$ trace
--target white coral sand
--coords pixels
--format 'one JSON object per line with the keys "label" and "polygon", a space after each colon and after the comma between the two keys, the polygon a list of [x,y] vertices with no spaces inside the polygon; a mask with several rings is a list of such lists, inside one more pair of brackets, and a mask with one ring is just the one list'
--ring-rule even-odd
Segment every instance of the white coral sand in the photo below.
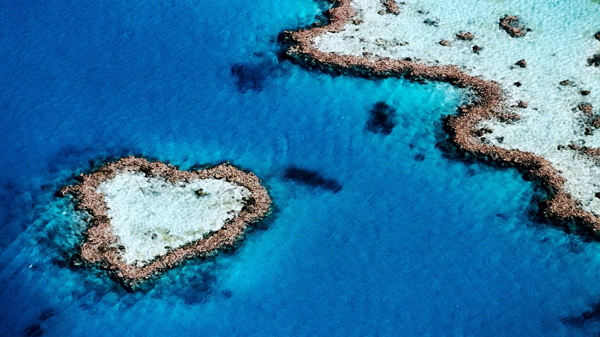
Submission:
{"label": "white coral sand", "polygon": [[170,249],[174,249],[202,238],[207,233],[218,230],[230,219],[234,218],[242,209],[244,205],[243,198],[250,196],[250,191],[245,187],[219,179],[197,179],[187,183],[183,182],[171,183],[162,178],[147,177],[143,174],[125,171],[118,174],[112,179],[102,182],[96,191],[103,194],[108,208],[107,214],[111,219],[111,228],[118,241],[115,245],[124,248],[122,255],[124,262],[130,265],[142,266],[156,257],[166,254]]}
{"label": "white coral sand", "polygon": [[[410,57],[414,61],[430,65],[456,65],[468,74],[500,83],[506,95],[508,106],[515,106],[519,100],[527,102],[528,108],[511,108],[523,117],[518,123],[506,124],[492,119],[480,124],[494,131],[481,140],[501,147],[532,152],[549,160],[561,173],[566,180],[565,190],[581,203],[584,210],[600,216],[600,201],[594,194],[600,191],[600,168],[595,161],[563,146],[574,144],[590,147],[600,147],[600,129],[592,135],[585,135],[582,114],[575,108],[582,102],[592,103],[596,108],[600,107],[600,67],[588,66],[588,59],[600,51],[600,41],[594,40],[594,34],[600,30],[600,4],[590,0],[556,1],[509,0],[503,1],[465,0],[413,0],[397,1],[402,12],[398,15],[377,13],[384,9],[381,0],[352,0],[351,4],[357,11],[356,20],[348,22],[341,32],[324,34],[314,39],[315,47],[322,51],[345,55],[380,57],[399,59]],[[499,19],[507,15],[517,15],[531,30],[525,37],[513,38],[499,27]],[[461,41],[454,37],[460,31],[473,33],[475,37],[473,41]],[[527,60],[527,67],[522,68],[514,64],[521,59]],[[439,45],[442,40],[452,41],[450,46]],[[476,45],[483,48],[478,54],[471,49]],[[580,95],[583,90],[592,91],[588,96]],[[569,85],[559,85],[563,80],[569,80]]]}

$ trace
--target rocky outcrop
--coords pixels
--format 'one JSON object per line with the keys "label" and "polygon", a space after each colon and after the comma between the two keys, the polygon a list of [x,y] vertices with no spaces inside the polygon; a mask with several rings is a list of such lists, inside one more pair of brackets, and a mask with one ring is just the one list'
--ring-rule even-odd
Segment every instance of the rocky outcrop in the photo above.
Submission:
{"label": "rocky outcrop", "polygon": [[527,67],[527,63],[526,60],[522,59],[518,61],[517,60],[516,65],[522,68],[526,68]]}
{"label": "rocky outcrop", "polygon": [[598,53],[592,56],[592,57],[588,59],[588,65],[593,66],[599,67],[600,65],[600,53]]}
{"label": "rocky outcrop", "polygon": [[474,39],[474,35],[472,33],[468,32],[459,32],[456,36],[457,39],[465,41],[470,41]]}
{"label": "rocky outcrop", "polygon": [[522,37],[526,35],[531,29],[525,27],[524,23],[521,22],[518,16],[507,15],[499,20],[499,24],[500,28],[504,29],[510,36],[514,38],[518,37]]}
{"label": "rocky outcrop", "polygon": [[395,15],[399,15],[400,14],[400,10],[395,0],[385,0],[383,3],[384,6],[387,13],[390,13]]}

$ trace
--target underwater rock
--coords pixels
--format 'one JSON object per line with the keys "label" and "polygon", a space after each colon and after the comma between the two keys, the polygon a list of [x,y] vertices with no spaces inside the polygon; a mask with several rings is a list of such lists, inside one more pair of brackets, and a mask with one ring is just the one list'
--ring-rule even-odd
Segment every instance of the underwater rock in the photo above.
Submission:
{"label": "underwater rock", "polygon": [[568,86],[574,84],[569,80],[568,79],[566,80],[561,81],[558,83],[562,86]]}
{"label": "underwater rock", "polygon": [[[76,210],[88,213],[91,218],[78,254],[89,264],[98,264],[109,271],[126,285],[132,286],[156,273],[174,267],[187,257],[205,256],[232,245],[241,237],[248,225],[261,219],[270,211],[271,200],[266,190],[254,174],[242,171],[228,164],[224,164],[196,171],[181,171],[174,167],[161,162],[150,162],[142,158],[126,157],[111,163],[106,164],[90,174],[80,176],[80,182],[62,188],[62,195],[73,195]],[[197,196],[200,189],[203,193],[201,197]]]}
{"label": "underwater rock", "polygon": [[36,323],[26,328],[23,332],[24,336],[31,337],[39,337],[43,335],[44,334],[44,330],[42,329],[41,325]]}
{"label": "underwater rock", "polygon": [[226,289],[222,291],[221,294],[223,298],[228,299],[232,297],[233,295],[233,291],[230,289]]}
{"label": "underwater rock", "polygon": [[390,14],[398,15],[400,14],[400,10],[395,0],[387,0],[383,2],[383,4],[387,13],[392,13]]}
{"label": "underwater rock", "polygon": [[370,116],[366,126],[367,130],[374,133],[380,133],[386,135],[390,135],[396,125],[395,118],[396,114],[396,110],[384,102],[377,102],[370,111]]}
{"label": "underwater rock", "polygon": [[527,64],[526,60],[522,59],[518,61],[517,60],[516,65],[517,65],[522,68],[524,68],[528,65]]}
{"label": "underwater rock", "polygon": [[184,301],[188,305],[194,305],[199,303],[203,303],[207,301],[209,297],[213,292],[214,285],[216,281],[216,276],[212,273],[206,272],[203,272],[189,280],[189,287],[186,287],[182,293],[180,294]]}
{"label": "underwater rock", "polygon": [[577,107],[580,111],[587,115],[593,115],[593,106],[589,103],[582,103],[577,106]]}
{"label": "underwater rock", "polygon": [[478,137],[481,137],[487,134],[491,134],[494,131],[486,127],[482,127],[482,128],[474,130],[473,129],[473,134]]}
{"label": "underwater rock", "polygon": [[593,116],[588,122],[588,123],[592,128],[596,129],[600,128],[600,116]]}
{"label": "underwater rock", "polygon": [[594,303],[590,311],[585,312],[578,316],[571,316],[560,319],[562,323],[567,324],[571,326],[581,328],[587,323],[594,321],[598,321],[600,318],[600,303]]}
{"label": "underwater rock", "polygon": [[439,24],[437,20],[429,19],[429,18],[425,20],[424,20],[423,24],[424,22],[425,24],[430,26],[437,27],[439,26]]}
{"label": "underwater rock", "polygon": [[595,54],[595,55],[588,59],[588,65],[593,66],[599,67],[600,65],[600,53]]}
{"label": "underwater rock", "polygon": [[243,93],[249,91],[262,91],[265,82],[273,71],[274,67],[266,62],[262,62],[257,64],[239,63],[234,64],[230,69],[232,75],[235,79],[238,91]]}
{"label": "underwater rock", "polygon": [[599,41],[600,41],[600,31],[598,31],[594,36],[595,39]]}
{"label": "underwater rock", "polygon": [[40,321],[44,321],[56,315],[56,310],[52,309],[43,309],[38,317],[38,318]]}
{"label": "underwater rock", "polygon": [[451,44],[452,43],[448,40],[443,40],[439,42],[440,45],[445,46],[450,46]]}
{"label": "underwater rock", "polygon": [[582,90],[580,93],[581,95],[586,96],[590,94],[590,91],[588,90]]}
{"label": "underwater rock", "polygon": [[304,185],[311,187],[324,189],[334,193],[338,192],[342,189],[342,185],[336,180],[331,178],[325,178],[315,171],[308,170],[297,167],[291,167],[286,169],[283,176],[285,180],[289,180]]}
{"label": "underwater rock", "polygon": [[525,26],[520,20],[518,16],[507,15],[499,20],[499,24],[500,28],[504,29],[510,36],[514,38],[518,37],[522,37],[526,35],[531,29],[525,27]]}
{"label": "underwater rock", "polygon": [[457,39],[465,41],[471,41],[474,39],[474,35],[470,32],[462,33],[464,32],[459,32],[456,36]]}

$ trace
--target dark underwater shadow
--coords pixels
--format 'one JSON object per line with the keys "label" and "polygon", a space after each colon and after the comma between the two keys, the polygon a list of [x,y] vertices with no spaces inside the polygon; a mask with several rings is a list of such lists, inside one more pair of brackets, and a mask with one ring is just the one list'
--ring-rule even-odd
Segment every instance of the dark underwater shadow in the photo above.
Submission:
{"label": "dark underwater shadow", "polygon": [[301,168],[295,166],[291,166],[284,171],[283,176],[283,180],[294,182],[306,186],[313,188],[318,188],[334,193],[338,193],[342,188],[342,184],[337,181],[336,179],[323,177],[319,172]]}
{"label": "dark underwater shadow", "polygon": [[393,130],[397,123],[395,119],[396,119],[396,109],[384,102],[381,101],[374,104],[373,108],[369,112],[369,118],[366,124],[366,129],[371,132],[376,133],[387,135],[391,134]]}
{"label": "dark underwater shadow", "polygon": [[598,302],[593,304],[591,310],[582,313],[581,315],[569,316],[561,319],[561,322],[576,328],[583,328],[586,324],[599,321],[600,319],[600,302]]}
{"label": "dark underwater shadow", "polygon": [[268,83],[270,81],[274,78],[284,75],[285,69],[284,65],[279,62],[277,55],[273,55],[269,52],[263,53],[255,53],[254,55],[256,59],[249,62],[241,62],[233,64],[230,68],[230,73],[234,80],[238,92],[243,93],[250,91],[259,92],[263,90]]}
{"label": "dark underwater shadow", "polygon": [[600,302],[592,304],[591,309],[579,315],[570,316],[559,319],[562,323],[574,329],[577,329],[585,332],[591,336],[600,336]]}
{"label": "dark underwater shadow", "polygon": [[243,93],[250,90],[255,91],[261,91],[263,88],[264,82],[267,78],[269,73],[268,64],[251,64],[237,63],[232,65],[230,69],[231,73],[235,80],[236,85],[239,92]]}

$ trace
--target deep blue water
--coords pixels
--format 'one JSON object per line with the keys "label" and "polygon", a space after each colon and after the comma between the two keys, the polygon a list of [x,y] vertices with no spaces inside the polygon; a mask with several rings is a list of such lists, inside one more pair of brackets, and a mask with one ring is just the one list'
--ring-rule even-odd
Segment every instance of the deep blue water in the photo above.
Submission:
{"label": "deep blue water", "polygon": [[[310,71],[279,58],[278,33],[310,23],[325,8],[312,0],[223,2],[158,0],[137,1],[7,0],[0,2],[0,173],[0,331],[7,336],[140,336],[571,336],[596,334],[600,326],[593,320],[581,326],[560,322],[564,317],[581,315],[600,300],[600,245],[532,221],[534,187],[516,172],[446,159],[436,145],[443,136],[441,120],[463,100],[462,93],[445,85],[411,83],[396,79],[371,81]],[[82,231],[68,200],[55,198],[54,193],[79,173],[86,172],[106,160],[133,153],[187,167],[229,161],[262,177],[277,206],[272,217],[247,236],[237,249],[206,260],[189,261],[153,281],[137,292],[128,292],[96,269],[66,267]],[[282,177],[291,165],[314,171],[343,185],[340,192],[300,185]],[[396,109],[396,126],[390,135],[376,134],[365,129],[372,107],[382,100]]]}

